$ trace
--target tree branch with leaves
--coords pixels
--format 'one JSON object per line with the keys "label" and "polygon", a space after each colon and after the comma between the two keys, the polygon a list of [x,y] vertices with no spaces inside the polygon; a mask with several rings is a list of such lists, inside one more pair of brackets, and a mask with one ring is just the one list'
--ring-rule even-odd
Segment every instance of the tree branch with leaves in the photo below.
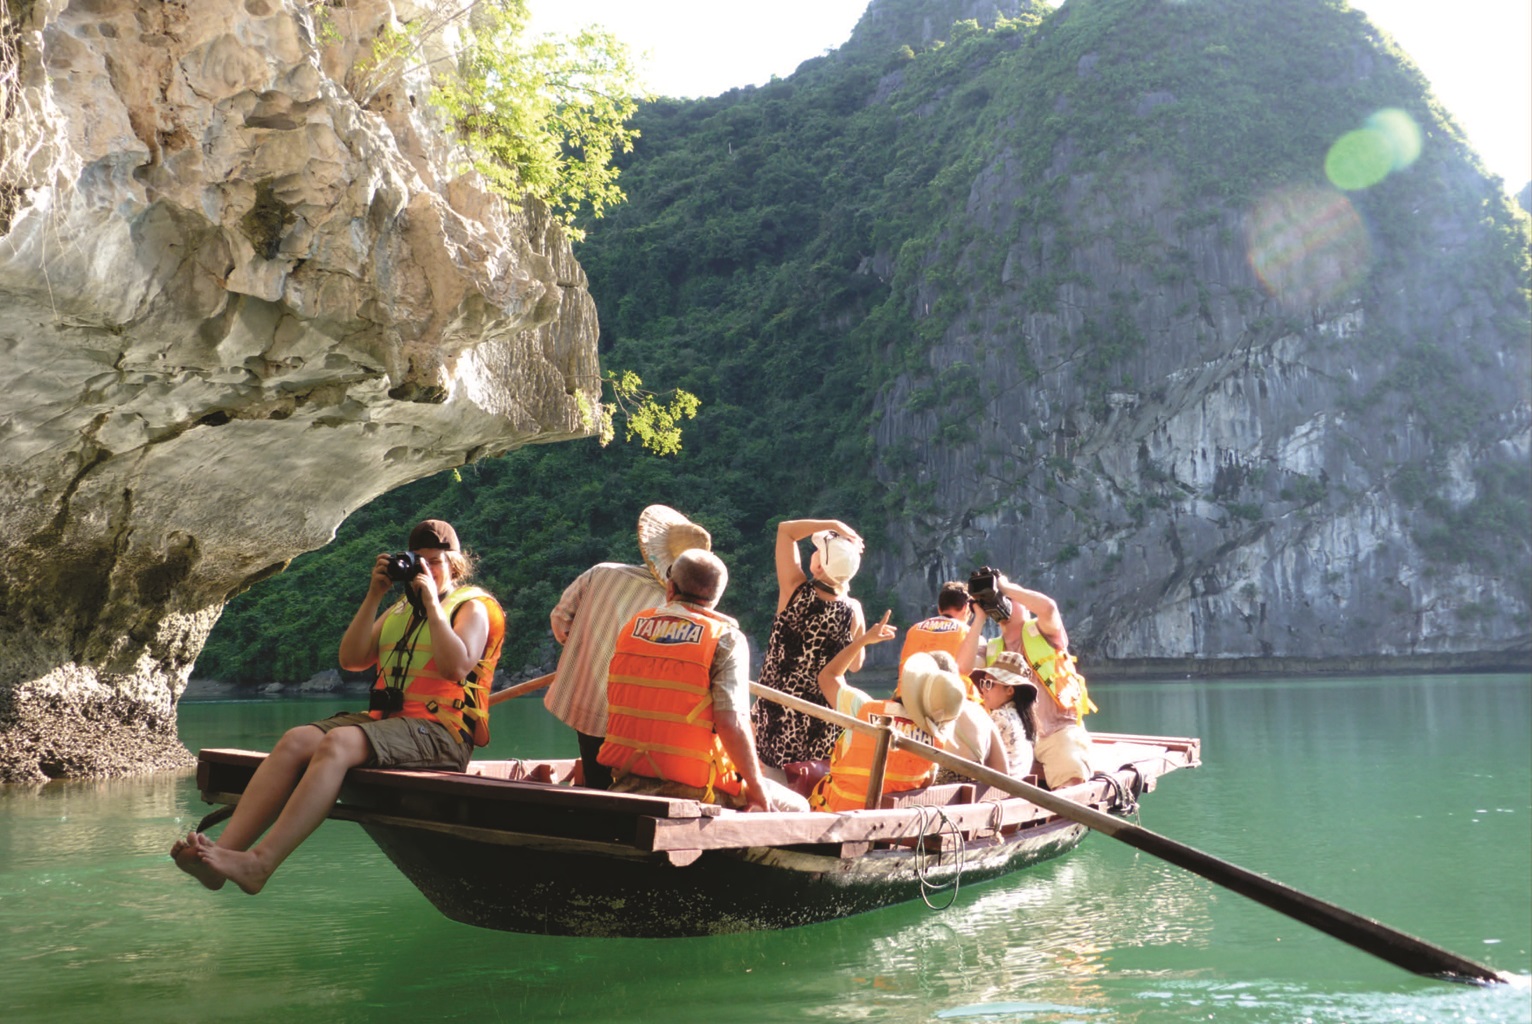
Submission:
{"label": "tree branch with leaves", "polygon": [[636,437],[645,449],[657,455],[675,454],[682,449],[680,420],[694,418],[700,406],[700,399],[692,393],[678,387],[665,394],[644,390],[642,379],[631,370],[609,371],[599,380],[603,390],[610,389],[612,400],[591,408],[580,391],[576,393],[582,419],[587,427],[594,429],[603,448],[614,438],[617,418],[623,421],[626,441],[630,442]]}
{"label": "tree branch with leaves", "polygon": [[[627,47],[608,32],[592,25],[569,37],[527,35],[530,16],[524,0],[479,0],[468,7],[471,31],[452,68],[433,66],[430,103],[442,112],[471,161],[493,190],[515,204],[527,193],[546,203],[576,241],[584,235],[573,223],[578,214],[600,219],[607,208],[623,201],[614,157],[630,150],[639,132],[627,126],[640,98],[636,69]],[[421,33],[439,32],[453,22],[449,17],[402,28],[397,37],[381,39],[375,53],[396,64],[404,53],[423,53]]]}

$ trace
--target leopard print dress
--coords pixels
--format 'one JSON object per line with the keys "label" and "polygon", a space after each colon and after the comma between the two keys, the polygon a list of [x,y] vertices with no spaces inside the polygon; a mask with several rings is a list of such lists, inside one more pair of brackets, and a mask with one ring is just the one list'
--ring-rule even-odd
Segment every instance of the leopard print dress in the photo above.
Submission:
{"label": "leopard print dress", "polygon": [[[850,602],[843,598],[828,602],[815,596],[812,583],[805,581],[793,593],[774,621],[759,680],[762,684],[827,707],[817,679],[820,670],[851,641],[855,615]],[[765,699],[755,701],[751,717],[758,757],[763,765],[777,767],[796,761],[828,759],[839,731],[839,727]]]}

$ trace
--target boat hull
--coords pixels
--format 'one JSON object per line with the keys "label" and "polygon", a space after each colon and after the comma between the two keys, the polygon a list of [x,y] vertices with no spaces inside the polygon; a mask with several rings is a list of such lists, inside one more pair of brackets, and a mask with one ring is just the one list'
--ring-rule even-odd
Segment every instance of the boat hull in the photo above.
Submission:
{"label": "boat hull", "polygon": [[1068,852],[1081,842],[1085,827],[1058,821],[998,842],[966,843],[959,849],[926,853],[904,848],[871,851],[855,859],[778,846],[706,851],[692,863],[677,867],[662,858],[615,859],[609,856],[498,846],[405,828],[364,823],[365,830],[387,856],[446,917],[469,925],[524,933],[595,937],[683,937],[781,929],[832,920],[922,898],[942,907],[953,897],[953,888],[992,880]]}
{"label": "boat hull", "polygon": [[[478,927],[537,934],[597,937],[683,937],[778,929],[832,920],[918,899],[944,907],[960,886],[985,882],[1064,854],[1079,844],[1087,829],[1054,809],[966,782],[885,796],[879,807],[838,813],[743,813],[692,800],[603,792],[536,780],[567,777],[574,762],[525,763],[474,762],[467,773],[361,768],[349,772],[330,817],[359,823],[395,866],[447,917]],[[1118,767],[1052,796],[1099,811],[1124,813],[1166,773],[1200,763],[1197,739],[1114,735],[1096,738],[1096,757]],[[208,802],[235,805],[265,755],[252,751],[202,750],[197,783]],[[198,828],[205,831],[222,812],[214,812]]]}

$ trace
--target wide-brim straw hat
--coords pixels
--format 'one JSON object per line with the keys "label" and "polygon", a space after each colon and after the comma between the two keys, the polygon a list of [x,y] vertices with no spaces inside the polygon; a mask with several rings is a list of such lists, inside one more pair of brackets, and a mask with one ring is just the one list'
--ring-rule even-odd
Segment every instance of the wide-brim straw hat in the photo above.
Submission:
{"label": "wide-brim straw hat", "polygon": [[675,509],[662,505],[650,505],[641,512],[637,526],[638,545],[645,564],[658,583],[664,585],[672,563],[682,552],[695,548],[711,550],[711,537],[707,530],[693,523]]}
{"label": "wide-brim straw hat", "polygon": [[1036,681],[1032,671],[1018,651],[1004,651],[999,654],[994,664],[974,671],[971,675],[975,680],[987,676],[1002,684],[1017,688],[1031,686],[1035,686]]}
{"label": "wide-brim straw hat", "polygon": [[912,655],[905,663],[900,675],[900,700],[912,720],[918,727],[946,744],[953,740],[956,723],[967,697],[962,680],[956,673],[943,670],[929,654],[923,652]]}

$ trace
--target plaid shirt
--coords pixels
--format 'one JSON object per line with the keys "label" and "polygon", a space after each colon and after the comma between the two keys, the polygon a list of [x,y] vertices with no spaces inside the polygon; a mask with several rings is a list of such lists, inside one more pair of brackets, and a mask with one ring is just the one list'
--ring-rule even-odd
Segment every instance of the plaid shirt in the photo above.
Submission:
{"label": "plaid shirt", "polygon": [[556,676],[544,698],[545,707],[558,719],[587,736],[605,736],[607,716],[607,676],[619,630],[636,613],[665,603],[665,592],[645,567],[607,562],[589,568],[567,587],[551,615],[569,631],[556,671]]}

